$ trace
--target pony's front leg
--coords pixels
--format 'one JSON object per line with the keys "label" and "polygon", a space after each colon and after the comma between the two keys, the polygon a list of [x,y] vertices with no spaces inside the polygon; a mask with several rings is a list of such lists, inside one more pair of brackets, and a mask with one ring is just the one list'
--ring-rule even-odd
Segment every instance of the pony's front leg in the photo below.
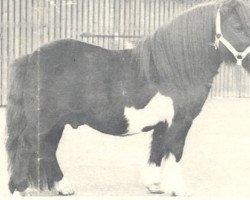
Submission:
{"label": "pony's front leg", "polygon": [[144,184],[151,193],[164,193],[171,196],[187,196],[188,194],[185,184],[181,175],[180,162],[182,155],[186,137],[188,131],[192,123],[192,120],[174,120],[169,128],[166,123],[160,123],[156,126],[154,130],[153,135],[151,146],[151,150],[147,168],[143,172],[143,178]]}
{"label": "pony's front leg", "polygon": [[189,194],[186,187],[185,183],[181,174],[181,158],[182,158],[185,141],[188,131],[192,124],[193,119],[186,117],[182,121],[179,117],[174,119],[172,124],[166,131],[164,138],[164,148],[165,154],[163,158],[161,163],[162,167],[161,189],[165,194],[173,196],[188,196]]}
{"label": "pony's front leg", "polygon": [[152,136],[150,155],[147,165],[143,170],[142,175],[142,179],[145,186],[151,193],[164,193],[161,189],[161,161],[165,154],[164,147],[164,135],[167,129],[167,123],[158,123],[160,124],[156,125]]}

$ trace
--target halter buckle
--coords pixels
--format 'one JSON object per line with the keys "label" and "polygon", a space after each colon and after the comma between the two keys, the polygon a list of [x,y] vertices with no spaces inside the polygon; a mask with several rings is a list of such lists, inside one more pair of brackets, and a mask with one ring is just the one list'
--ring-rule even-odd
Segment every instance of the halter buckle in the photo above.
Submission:
{"label": "halter buckle", "polygon": [[213,45],[216,51],[217,50],[219,49],[220,40],[217,36],[216,34],[214,45]]}

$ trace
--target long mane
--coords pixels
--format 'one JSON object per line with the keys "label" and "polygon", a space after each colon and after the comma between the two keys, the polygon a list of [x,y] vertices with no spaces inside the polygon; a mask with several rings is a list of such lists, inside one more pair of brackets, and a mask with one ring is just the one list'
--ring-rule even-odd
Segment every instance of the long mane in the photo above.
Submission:
{"label": "long mane", "polygon": [[[214,3],[208,3],[197,6],[185,12],[169,23],[161,27],[151,36],[147,37],[139,43],[137,47],[133,50],[139,62],[140,74],[145,77],[146,77],[152,81],[168,80],[169,83],[182,88],[182,89],[198,83],[198,84],[203,82],[205,77],[206,81],[213,74],[212,70],[214,69],[213,65],[218,62],[218,56],[211,44],[214,40],[215,20],[216,13],[219,5],[213,2]],[[211,57],[211,53],[214,53],[213,57]]]}

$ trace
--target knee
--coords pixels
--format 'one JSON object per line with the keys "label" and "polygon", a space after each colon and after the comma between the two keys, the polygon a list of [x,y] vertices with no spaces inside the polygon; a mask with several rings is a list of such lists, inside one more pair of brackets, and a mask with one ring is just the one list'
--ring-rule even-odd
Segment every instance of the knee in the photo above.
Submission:
{"label": "knee", "polygon": [[185,142],[184,141],[180,141],[176,142],[177,141],[172,141],[168,143],[170,144],[168,145],[167,146],[167,151],[168,153],[172,153],[175,157],[176,158],[176,162],[179,162],[181,159],[183,154],[184,144]]}
{"label": "knee", "polygon": [[150,157],[149,158],[149,163],[154,163],[157,165],[155,166],[160,166],[161,165],[161,161],[164,155],[163,152],[159,152],[157,153],[156,151],[155,153],[151,153]]}
{"label": "knee", "polygon": [[176,150],[178,151],[174,151],[172,152],[176,159],[176,162],[179,162],[181,160],[183,153],[183,151],[181,150]]}

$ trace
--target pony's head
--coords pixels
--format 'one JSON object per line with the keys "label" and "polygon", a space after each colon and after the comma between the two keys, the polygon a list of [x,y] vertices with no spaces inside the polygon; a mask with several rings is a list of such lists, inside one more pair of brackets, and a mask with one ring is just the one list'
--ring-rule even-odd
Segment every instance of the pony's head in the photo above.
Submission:
{"label": "pony's head", "polygon": [[227,63],[236,63],[243,66],[250,73],[250,4],[245,1],[241,0],[228,0],[223,2],[217,15],[216,24],[217,40],[216,42],[218,46],[222,60]]}

